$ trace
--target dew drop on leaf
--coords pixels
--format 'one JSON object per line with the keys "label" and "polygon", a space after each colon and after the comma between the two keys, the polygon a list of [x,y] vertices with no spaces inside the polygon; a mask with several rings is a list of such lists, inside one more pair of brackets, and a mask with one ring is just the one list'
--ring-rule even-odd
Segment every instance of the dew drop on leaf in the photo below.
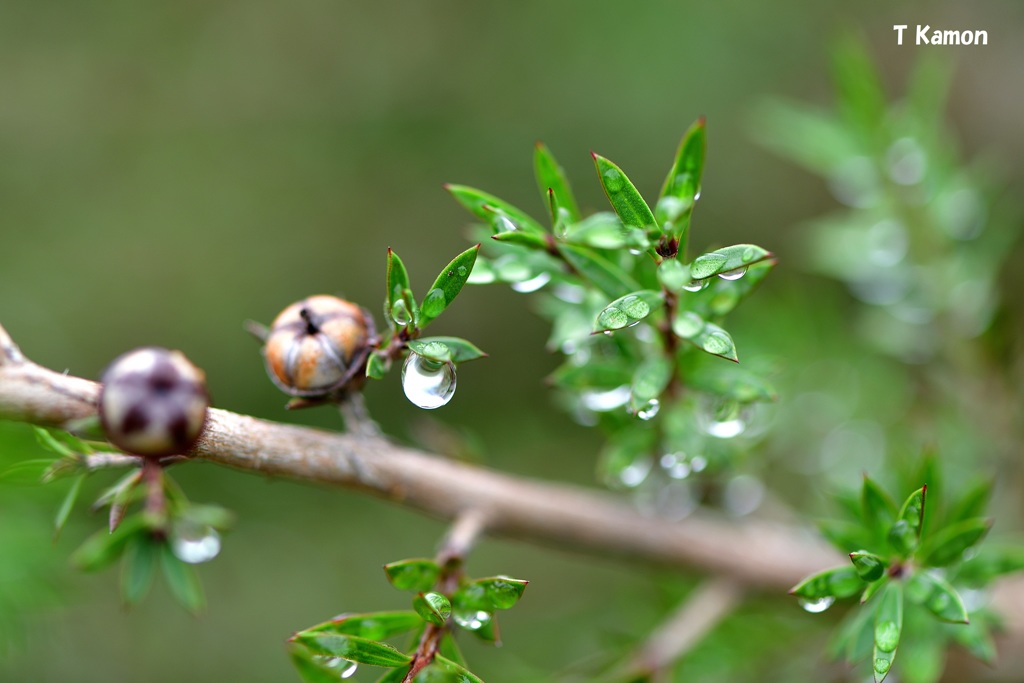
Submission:
{"label": "dew drop on leaf", "polygon": [[734,348],[728,336],[718,332],[713,332],[705,337],[702,345],[704,350],[713,354],[724,354],[728,353]]}
{"label": "dew drop on leaf", "polygon": [[536,291],[541,288],[551,280],[551,275],[547,272],[542,272],[537,275],[528,279],[513,283],[510,287],[515,291],[521,293],[528,293]]}
{"label": "dew drop on leaf", "polygon": [[453,620],[462,628],[472,631],[478,630],[489,623],[492,619],[492,615],[486,611],[478,610],[456,610],[453,614]]}
{"label": "dew drop on leaf", "polygon": [[408,307],[404,299],[397,299],[391,309],[391,317],[398,326],[404,326],[412,322],[412,317]]}
{"label": "dew drop on leaf", "polygon": [[682,289],[692,292],[697,292],[702,290],[710,284],[708,280],[704,279],[698,280],[693,280],[689,283],[682,286]]}
{"label": "dew drop on leaf", "polygon": [[806,611],[810,613],[822,613],[834,604],[836,598],[832,596],[827,596],[814,600],[802,598],[798,601],[801,607]]}
{"label": "dew drop on leaf", "polygon": [[171,548],[175,556],[185,563],[196,564],[207,562],[213,559],[219,554],[221,547],[220,537],[217,531],[209,526],[184,523],[175,526],[171,540]]}
{"label": "dew drop on leaf", "polygon": [[631,296],[625,298],[620,302],[619,307],[629,318],[636,319],[640,319],[646,316],[650,313],[650,305],[639,296]]}
{"label": "dew drop on leaf", "polygon": [[718,277],[724,280],[731,281],[738,280],[744,276],[747,271],[746,267],[739,268],[724,272],[718,274]]}
{"label": "dew drop on leaf", "polygon": [[621,173],[613,169],[609,169],[603,172],[604,185],[609,193],[615,193],[621,190],[623,186],[623,178]]}
{"label": "dew drop on leaf", "polygon": [[435,409],[446,405],[454,395],[456,387],[456,372],[454,363],[433,361],[411,352],[402,367],[402,383],[404,392],[409,401],[422,409]]}
{"label": "dew drop on leaf", "polygon": [[597,322],[600,327],[608,329],[616,329],[624,327],[630,322],[626,313],[618,308],[611,307],[605,309],[599,314]]}
{"label": "dew drop on leaf", "polygon": [[656,399],[651,399],[647,402],[636,411],[636,414],[641,420],[648,421],[654,418],[658,413],[660,409],[660,402]]}

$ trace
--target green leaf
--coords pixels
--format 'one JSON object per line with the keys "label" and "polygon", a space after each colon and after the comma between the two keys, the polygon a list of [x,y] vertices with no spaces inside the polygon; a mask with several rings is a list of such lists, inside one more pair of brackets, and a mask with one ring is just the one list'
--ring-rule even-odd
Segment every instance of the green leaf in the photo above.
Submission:
{"label": "green leaf", "polygon": [[51,459],[32,459],[20,461],[0,471],[0,483],[16,485],[38,485],[43,483],[46,472],[55,461]]}
{"label": "green leaf", "polygon": [[729,333],[717,325],[705,321],[695,314],[690,312],[677,314],[672,323],[672,330],[678,336],[689,341],[707,353],[733,361],[738,363],[738,358],[735,343]]}
{"label": "green leaf", "polygon": [[425,297],[420,307],[420,319],[417,324],[420,328],[424,327],[442,313],[452,302],[464,286],[473,268],[480,246],[477,244],[458,255],[440,273]]}
{"label": "green leaf", "polygon": [[403,262],[389,246],[388,251],[387,278],[387,316],[397,330],[414,321],[418,313],[415,300],[411,293],[411,288],[408,274]]}
{"label": "green leaf", "polygon": [[876,683],[881,683],[889,672],[897,650],[901,636],[903,613],[903,604],[902,585],[898,582],[890,582],[882,595],[876,614],[874,637],[875,642],[873,660],[873,670]]}
{"label": "green leaf", "polygon": [[895,502],[882,488],[865,474],[863,481],[861,497],[862,512],[865,523],[879,538],[883,538],[885,533],[891,526],[896,517],[897,511]]}
{"label": "green leaf", "polygon": [[[723,363],[706,354],[688,354],[680,360],[681,375],[686,378],[686,387],[745,403],[760,401],[774,401],[777,397],[776,390],[770,382],[757,373],[741,365],[732,363]],[[847,552],[852,547],[859,547],[855,544],[842,549]]]}
{"label": "green leaf", "polygon": [[877,138],[882,135],[886,106],[886,100],[877,71],[871,61],[863,40],[848,36],[838,41],[832,53],[833,81],[837,86],[839,106],[848,121],[856,126],[862,134]]}
{"label": "green leaf", "polygon": [[383,354],[375,351],[371,353],[368,359],[366,371],[366,377],[373,379],[383,379],[389,370],[391,364],[390,359]]}
{"label": "green leaf", "polygon": [[338,683],[340,676],[340,670],[334,666],[329,666],[325,663],[330,660],[320,655],[314,655],[305,648],[293,643],[289,647],[289,655],[294,667],[305,683]]}
{"label": "green leaf", "polygon": [[412,611],[392,611],[342,615],[322,624],[304,630],[303,633],[322,632],[356,636],[372,640],[384,640],[415,629],[424,623],[417,613]]}
{"label": "green leaf", "polygon": [[968,623],[968,613],[958,592],[945,580],[928,571],[916,571],[906,582],[906,597],[913,603],[922,605],[941,620],[953,623]]}
{"label": "green leaf", "polygon": [[553,193],[556,207],[566,210],[568,220],[574,223],[580,220],[580,213],[569,183],[564,171],[548,148],[542,143],[538,141],[535,148],[534,161],[534,167],[537,183],[544,202],[548,204],[549,190]]}
{"label": "green leaf", "polygon": [[[416,340],[412,340],[407,343],[408,347],[418,354],[433,360],[443,361],[450,360],[456,363],[462,363],[488,356],[469,341],[456,337],[436,336],[434,337],[424,337]],[[431,353],[431,345],[443,345],[448,351],[442,353],[443,357],[435,357],[436,354]]]}
{"label": "green leaf", "polygon": [[655,218],[648,205],[632,183],[617,165],[605,158],[595,153],[593,157],[600,180],[605,192],[615,211],[625,225],[632,226],[642,229],[657,225]]}
{"label": "green leaf", "polygon": [[907,683],[938,683],[942,676],[945,660],[946,641],[938,633],[932,632],[925,635],[905,640],[901,643],[900,654],[901,665],[900,670],[901,680]]}
{"label": "green leaf", "polygon": [[910,495],[903,505],[896,520],[892,525],[889,532],[889,539],[895,549],[905,555],[914,551],[918,545],[923,522],[926,491],[926,487],[922,487]]}
{"label": "green leaf", "polygon": [[437,563],[429,559],[421,559],[417,558],[398,561],[384,565],[384,569],[390,583],[399,590],[408,590],[416,592],[422,592],[429,591],[437,581],[440,574],[440,568]]}
{"label": "green leaf", "polygon": [[631,399],[639,405],[645,404],[649,401],[660,396],[671,380],[674,366],[665,356],[656,355],[648,358],[637,366],[637,370],[633,376],[631,390]]}
{"label": "green leaf", "polygon": [[824,537],[842,552],[850,552],[850,548],[864,547],[870,545],[872,538],[862,524],[836,519],[818,520],[818,527]]}
{"label": "green leaf", "polygon": [[412,657],[401,652],[388,644],[357,636],[323,631],[301,632],[294,636],[294,641],[309,649],[312,653],[337,657],[356,663],[382,667],[397,667],[411,663]]}
{"label": "green leaf", "polygon": [[690,275],[695,280],[701,280],[720,274],[739,277],[751,266],[762,261],[772,258],[772,254],[759,246],[750,244],[740,244],[719,249],[698,256],[690,265]]}
{"label": "green leaf", "polygon": [[109,565],[118,559],[124,551],[128,541],[139,535],[148,533],[147,525],[145,519],[142,515],[135,515],[124,520],[115,532],[111,533],[104,529],[96,533],[84,542],[71,556],[71,563],[80,570],[88,572],[97,571]]}
{"label": "green leaf", "polygon": [[656,217],[664,232],[677,238],[681,243],[685,243],[685,233],[689,225],[689,216],[700,193],[706,146],[705,118],[701,117],[691,126],[682,139],[678,148],[675,159],[663,184],[656,208]]}
{"label": "green leaf", "polygon": [[508,609],[515,605],[523,594],[529,581],[500,576],[480,579],[471,582],[462,588],[453,596],[453,600],[458,607],[489,611],[500,609]]}
{"label": "green leaf", "polygon": [[156,573],[160,551],[160,545],[153,539],[147,535],[135,535],[127,544],[122,558],[121,573],[121,591],[122,599],[126,605],[132,605],[138,603],[145,595],[151,586]]}
{"label": "green leaf", "polygon": [[442,637],[439,649],[439,654],[460,666],[466,667],[466,661],[454,637],[450,632]]}
{"label": "green leaf", "polygon": [[599,249],[619,249],[624,248],[647,249],[650,245],[644,232],[637,228],[630,226],[625,226],[615,214],[605,212],[601,212],[590,216],[579,222],[567,225],[560,239],[565,243],[576,244]]}
{"label": "green leaf", "polygon": [[990,479],[983,479],[971,486],[957,502],[950,512],[949,519],[950,523],[960,522],[968,519],[982,517],[987,508],[992,494],[994,482]]}
{"label": "green leaf", "polygon": [[423,342],[415,340],[408,343],[409,348],[415,353],[429,360],[439,363],[445,363],[452,360],[452,353],[446,344],[437,341],[427,342]]}
{"label": "green leaf", "polygon": [[883,579],[870,583],[861,595],[859,600],[862,605],[870,601],[874,596],[874,595],[887,586],[889,582],[889,578],[883,578]]}
{"label": "green leaf", "polygon": [[487,222],[496,232],[509,230],[504,220],[511,220],[518,229],[541,234],[545,232],[544,228],[534,219],[518,208],[488,193],[466,186],[448,184],[444,186],[447,191],[453,195],[456,200],[472,213]]}
{"label": "green leaf", "polygon": [[440,626],[444,624],[451,615],[451,605],[447,597],[437,592],[419,593],[413,600],[413,606],[417,613],[426,621]]}
{"label": "green leaf", "polygon": [[858,575],[853,566],[843,566],[830,569],[811,575],[792,588],[789,593],[797,597],[812,601],[820,600],[826,598],[843,598],[851,596],[861,591],[864,586],[864,582]]}
{"label": "green leaf", "polygon": [[575,391],[587,389],[614,389],[621,386],[628,386],[633,379],[632,368],[625,362],[602,362],[596,361],[581,365],[570,360],[558,367],[550,377],[550,381],[555,385],[561,388]]}
{"label": "green leaf", "polygon": [[673,292],[677,292],[690,283],[691,279],[689,268],[676,258],[667,258],[658,266],[657,275],[659,281],[665,289]]}
{"label": "green leaf", "polygon": [[[398,667],[388,672],[378,679],[376,683],[403,683],[405,677],[409,671],[409,667]],[[335,680],[330,683],[337,683],[337,675],[335,675]]]}
{"label": "green leaf", "polygon": [[660,292],[653,290],[641,290],[630,293],[611,302],[596,317],[593,330],[595,332],[618,330],[635,324],[663,306],[664,301]]}
{"label": "green leaf", "polygon": [[928,539],[918,554],[919,560],[923,566],[945,566],[953,563],[961,559],[965,551],[980,542],[988,532],[992,525],[992,521],[988,519],[976,518],[962,521],[943,528]]}
{"label": "green leaf", "polygon": [[852,609],[847,613],[830,643],[828,649],[830,658],[835,659],[843,657],[850,663],[864,659],[870,654],[873,647],[873,609]]}
{"label": "green leaf", "polygon": [[547,251],[549,247],[548,236],[525,232],[517,230],[496,233],[490,239],[502,243],[512,244],[542,251]]}
{"label": "green leaf", "polygon": [[860,578],[867,582],[873,582],[883,577],[889,564],[882,558],[866,551],[859,551],[850,553],[851,560]]}
{"label": "green leaf", "polygon": [[227,509],[217,505],[189,504],[177,511],[178,520],[183,521],[199,526],[207,526],[219,530],[226,530],[232,528],[237,520],[234,513]]}
{"label": "green leaf", "polygon": [[58,510],[55,520],[55,539],[60,533],[68,519],[81,490],[82,486],[88,474],[82,474],[74,479]]}
{"label": "green leaf", "polygon": [[972,585],[987,585],[995,578],[1006,574],[1024,570],[1024,546],[1019,543],[995,545],[989,544],[980,550],[976,556],[965,560],[959,569],[958,579]]}
{"label": "green leaf", "polygon": [[579,275],[588,280],[598,289],[611,298],[618,298],[641,288],[637,282],[623,270],[595,252],[585,247],[565,244],[558,244],[558,250],[565,260]]}
{"label": "green leaf", "polygon": [[161,566],[164,577],[172,595],[179,604],[193,614],[197,614],[205,608],[205,598],[202,586],[193,566],[185,563],[176,557],[169,545],[163,544],[161,555]]}
{"label": "green leaf", "polygon": [[463,667],[439,654],[435,659],[435,661],[449,671],[459,676],[458,683],[484,683],[480,678]]}
{"label": "green leaf", "polygon": [[[63,457],[75,457],[76,451],[55,436],[55,432],[42,427],[33,426],[36,438],[38,442],[42,447]],[[61,434],[66,436],[66,432]]]}

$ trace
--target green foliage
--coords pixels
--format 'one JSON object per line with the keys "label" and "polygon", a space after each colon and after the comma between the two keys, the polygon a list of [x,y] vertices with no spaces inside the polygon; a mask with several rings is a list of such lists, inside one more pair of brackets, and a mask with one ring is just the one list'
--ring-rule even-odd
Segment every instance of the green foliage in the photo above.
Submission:
{"label": "green foliage", "polygon": [[[700,119],[684,135],[653,210],[622,168],[599,154],[593,155],[598,178],[614,212],[582,217],[560,166],[547,146],[538,145],[534,164],[544,206],[548,208],[552,227],[545,229],[524,211],[482,191],[462,186],[447,186],[457,200],[483,222],[478,235],[492,238],[471,283],[504,282],[521,292],[538,292],[540,312],[553,323],[548,346],[565,354],[565,362],[550,376],[563,402],[580,422],[599,425],[611,441],[599,461],[599,478],[616,487],[635,488],[644,485],[656,489],[700,470],[704,479],[729,468],[749,444],[740,439],[756,403],[775,398],[768,382],[747,369],[735,371],[715,367],[713,362],[738,361],[737,343],[723,325],[725,317],[754,290],[775,263],[771,253],[757,245],[743,244],[712,249],[689,261],[686,247],[693,208],[699,196],[706,148],[705,123]],[[709,365],[700,358],[718,357]]]}
{"label": "green foliage", "polygon": [[[934,487],[922,486],[910,494],[899,509],[887,492],[872,479],[864,476],[859,505],[847,507],[849,522],[828,521],[828,538],[850,556],[852,565],[827,570],[806,578],[791,591],[810,612],[823,611],[837,599],[860,594],[861,608],[850,613],[833,643],[833,652],[855,663],[872,651],[870,659],[876,682],[884,679],[895,662],[898,647],[907,640],[915,662],[904,667],[919,682],[936,681],[942,672],[942,653],[950,641],[973,643],[969,650],[990,659],[991,628],[996,622],[984,607],[967,608],[961,592],[985,586],[998,576],[1024,568],[1024,555],[1018,546],[980,552],[976,548],[991,526],[991,520],[979,517],[961,518],[963,514],[979,514],[984,511],[972,502],[988,496],[972,487],[944,511],[929,503]],[[929,457],[923,470],[935,469]],[[850,553],[851,544],[867,545]]]}

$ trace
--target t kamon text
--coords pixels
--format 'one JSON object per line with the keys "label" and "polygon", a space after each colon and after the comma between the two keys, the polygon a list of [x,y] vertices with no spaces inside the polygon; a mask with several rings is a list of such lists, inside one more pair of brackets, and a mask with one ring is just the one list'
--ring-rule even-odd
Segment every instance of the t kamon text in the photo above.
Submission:
{"label": "t kamon text", "polygon": [[[955,45],[988,45],[988,32],[984,30],[934,30],[928,25],[916,25],[915,45],[940,45],[944,46]],[[894,25],[893,29],[897,34],[897,45],[904,45],[904,32],[908,29],[908,25]]]}

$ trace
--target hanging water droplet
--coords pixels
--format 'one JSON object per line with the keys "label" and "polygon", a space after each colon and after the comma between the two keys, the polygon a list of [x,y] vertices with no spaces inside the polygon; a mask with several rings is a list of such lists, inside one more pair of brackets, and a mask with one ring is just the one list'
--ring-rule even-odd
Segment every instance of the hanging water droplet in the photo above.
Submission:
{"label": "hanging water droplet", "polygon": [[317,657],[325,668],[335,670],[340,679],[347,679],[352,677],[356,672],[358,668],[358,664],[340,657],[322,656]]}
{"label": "hanging water droplet", "polygon": [[648,421],[654,418],[658,413],[660,409],[660,402],[656,399],[651,399],[637,410],[636,414],[641,420]]}
{"label": "hanging water droplet", "polygon": [[453,614],[453,620],[461,627],[468,630],[475,631],[488,624],[492,618],[491,614],[485,611],[479,610],[456,610]]}
{"label": "hanging water droplet", "polygon": [[394,302],[394,304],[391,309],[391,316],[397,326],[405,326],[412,322],[412,316],[406,303],[405,300],[400,298]]}
{"label": "hanging water droplet", "polygon": [[622,485],[628,488],[634,488],[640,485],[646,479],[652,468],[652,462],[650,458],[644,457],[636,459],[630,464],[618,472],[618,478]]}
{"label": "hanging water droplet", "polygon": [[219,554],[221,547],[220,537],[217,531],[210,526],[184,522],[175,525],[172,533],[171,542],[172,551],[177,558],[186,563],[195,564],[207,562],[213,559]]}
{"label": "hanging water droplet", "polygon": [[422,409],[435,409],[447,404],[454,395],[456,387],[456,372],[454,363],[433,361],[411,352],[406,359],[402,369],[402,383],[404,392],[409,401]]}
{"label": "hanging water droplet", "polygon": [[499,233],[516,231],[518,229],[515,223],[510,220],[509,218],[502,214],[497,214],[495,222],[495,227]]}
{"label": "hanging water droplet", "polygon": [[701,197],[701,188],[698,188],[694,196],[694,202],[698,201]]}
{"label": "hanging water droplet", "polygon": [[637,256],[641,255],[643,252],[639,249],[634,248],[630,248],[627,250],[630,255]]}
{"label": "hanging water droplet", "polygon": [[801,598],[798,601],[799,605],[806,611],[810,613],[822,613],[834,604],[836,598],[832,596],[827,596],[816,600]]}
{"label": "hanging water droplet", "polygon": [[725,400],[714,403],[706,408],[701,414],[703,418],[702,422],[703,429],[708,435],[722,439],[731,439],[743,434],[747,427],[747,419],[741,406],[737,401]]}
{"label": "hanging water droplet", "polygon": [[622,188],[624,183],[622,174],[618,171],[614,169],[609,169],[603,172],[604,185],[609,193],[618,193]]}
{"label": "hanging water droplet", "polygon": [[700,280],[693,280],[689,283],[682,286],[682,289],[692,292],[698,292],[704,289],[709,286],[710,282],[706,279],[702,279]]}
{"label": "hanging water droplet", "polygon": [[724,272],[718,274],[718,277],[724,280],[731,281],[739,280],[748,272],[746,267],[739,268]]}
{"label": "hanging water droplet", "polygon": [[541,288],[551,280],[551,275],[547,272],[541,272],[541,273],[529,279],[514,283],[510,286],[514,291],[522,293],[528,293],[536,291]]}

